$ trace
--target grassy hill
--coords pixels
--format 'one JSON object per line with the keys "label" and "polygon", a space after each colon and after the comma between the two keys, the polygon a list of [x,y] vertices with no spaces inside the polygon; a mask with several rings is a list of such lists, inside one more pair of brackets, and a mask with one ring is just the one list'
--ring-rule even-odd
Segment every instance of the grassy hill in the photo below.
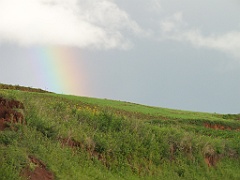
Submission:
{"label": "grassy hill", "polygon": [[204,179],[240,179],[240,115],[229,115],[192,112],[145,106],[132,103],[83,97],[61,95],[39,90],[17,86],[0,85],[0,179],[12,180],[23,179],[61,179],[65,180],[98,179]]}

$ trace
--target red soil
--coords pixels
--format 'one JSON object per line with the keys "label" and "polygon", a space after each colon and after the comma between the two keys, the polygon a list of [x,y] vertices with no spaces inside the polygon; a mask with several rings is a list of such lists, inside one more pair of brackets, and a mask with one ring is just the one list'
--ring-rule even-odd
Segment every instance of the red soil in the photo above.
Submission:
{"label": "red soil", "polygon": [[[19,110],[24,109],[23,103],[20,102],[15,100],[9,100],[5,99],[2,97],[0,97],[0,131],[4,130],[9,127],[14,130],[14,126],[13,125],[17,123],[25,124],[24,116],[23,115]],[[44,163],[33,156],[29,156],[29,159],[32,165],[32,166],[29,165],[21,171],[21,176],[27,179],[34,180],[53,180],[54,178],[53,173],[49,172],[46,168],[45,164]]]}
{"label": "red soil", "polygon": [[63,138],[59,137],[58,140],[61,142],[62,146],[67,146],[71,148],[76,150],[76,148],[81,148],[79,149],[86,150],[88,152],[89,156],[91,159],[96,158],[100,161],[106,166],[107,166],[106,161],[106,159],[104,155],[94,150],[94,147],[90,146],[88,147],[84,145],[85,144],[79,142],[74,139],[69,137],[70,138]]}
{"label": "red soil", "polygon": [[37,158],[33,156],[29,156],[30,161],[34,164],[34,169],[32,169],[31,170],[30,165],[23,169],[21,173],[21,176],[29,180],[53,180],[54,178],[54,176],[52,172],[48,171],[45,164],[41,161],[37,159]]}
{"label": "red soil", "polygon": [[24,118],[22,113],[18,112],[19,109],[24,109],[24,107],[22,103],[18,101],[14,100],[8,100],[1,97],[0,98],[0,131],[1,131],[7,128],[7,127],[11,127],[10,123],[11,124],[19,123],[24,124]]}
{"label": "red soil", "polygon": [[208,166],[209,167],[216,166],[217,163],[219,159],[215,154],[215,156],[213,155],[205,155],[205,159],[204,157],[205,162]]}
{"label": "red soil", "polygon": [[237,129],[233,129],[230,127],[225,126],[218,124],[216,124],[204,123],[204,127],[213,129],[218,130],[240,130],[239,128]]}

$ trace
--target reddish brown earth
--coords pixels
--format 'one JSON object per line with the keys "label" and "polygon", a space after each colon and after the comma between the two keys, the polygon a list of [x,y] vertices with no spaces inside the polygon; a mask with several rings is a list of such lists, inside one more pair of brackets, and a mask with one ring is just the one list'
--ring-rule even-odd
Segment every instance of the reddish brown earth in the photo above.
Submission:
{"label": "reddish brown earth", "polygon": [[35,157],[33,156],[29,156],[29,159],[32,164],[34,165],[31,165],[35,167],[31,168],[30,165],[23,169],[20,175],[25,178],[29,180],[54,180],[54,176],[52,172],[48,171],[45,164],[41,161]]}
{"label": "reddish brown earth", "polygon": [[225,126],[218,124],[216,124],[204,123],[204,127],[213,129],[218,130],[235,130],[239,131],[240,129],[240,128],[234,129],[233,129],[230,127]]}
{"label": "reddish brown earth", "polygon": [[204,159],[206,164],[208,165],[208,167],[216,166],[217,163],[219,159],[216,155],[206,155]]}
{"label": "reddish brown earth", "polygon": [[15,100],[9,100],[5,99],[2,97],[0,97],[0,131],[1,131],[9,127],[12,128],[12,124],[18,123],[25,124],[24,117],[22,113],[18,112],[18,110],[23,109],[24,109],[23,103],[20,102]]}
{"label": "reddish brown earth", "polygon": [[74,139],[69,137],[70,138],[63,138],[59,137],[58,140],[61,142],[62,146],[67,146],[74,149],[79,148],[83,150],[86,150],[88,152],[89,156],[91,159],[96,158],[100,161],[106,166],[107,166],[107,164],[106,159],[104,155],[94,150],[94,146],[86,146],[82,143],[79,142]]}
{"label": "reddish brown earth", "polygon": [[[25,122],[23,114],[19,111],[24,109],[23,103],[20,102],[15,100],[8,100],[2,97],[0,97],[0,131],[2,131],[6,129],[6,128],[10,128],[15,131],[14,124],[17,124],[15,123],[25,124]],[[29,180],[54,180],[54,174],[47,170],[46,166],[44,163],[33,156],[29,156],[29,159],[31,163],[25,168],[21,171],[21,176]]]}

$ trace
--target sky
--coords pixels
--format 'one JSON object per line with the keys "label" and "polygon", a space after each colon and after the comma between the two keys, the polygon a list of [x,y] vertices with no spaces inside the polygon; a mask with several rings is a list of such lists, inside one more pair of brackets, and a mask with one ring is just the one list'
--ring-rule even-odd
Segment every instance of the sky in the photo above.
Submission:
{"label": "sky", "polygon": [[138,103],[148,105],[176,109],[215,113],[240,113],[240,2],[236,0],[214,0],[210,1],[204,0],[119,0],[0,0],[0,83],[23,85],[24,86],[40,88],[58,93],[118,100]]}

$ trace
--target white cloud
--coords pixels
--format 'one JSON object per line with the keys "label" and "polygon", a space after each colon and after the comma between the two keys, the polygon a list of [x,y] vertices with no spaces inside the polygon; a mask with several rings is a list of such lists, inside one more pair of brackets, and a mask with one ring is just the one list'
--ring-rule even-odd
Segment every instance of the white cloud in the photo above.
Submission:
{"label": "white cloud", "polygon": [[159,12],[162,11],[162,7],[160,1],[161,0],[153,0],[149,1],[149,2],[151,6],[150,10],[155,12]]}
{"label": "white cloud", "polygon": [[110,49],[108,48],[129,48],[131,45],[127,37],[124,36],[124,32],[128,31],[133,34],[138,35],[144,35],[145,33],[136,22],[132,20],[126,12],[122,10],[111,0],[29,0],[0,0],[0,42],[8,42],[17,43],[23,45],[34,45],[38,44],[51,45],[62,45],[75,46],[83,48],[90,47]]}
{"label": "white cloud", "polygon": [[191,43],[196,46],[201,47],[209,48],[221,51],[232,55],[236,57],[240,58],[240,32],[236,31],[228,32],[224,34],[216,35],[213,34],[213,35],[206,36],[202,35],[200,31],[198,30],[190,30],[186,32],[181,34],[180,36],[180,40],[183,41],[187,41]]}
{"label": "white cloud", "polygon": [[168,17],[162,21],[161,20],[160,26],[163,32],[166,32],[164,33],[175,31],[179,29],[180,27],[178,26],[182,26],[183,23],[184,25],[182,18],[182,12],[177,12],[172,15],[173,16]]}
{"label": "white cloud", "polygon": [[183,20],[182,13],[178,12],[160,22],[161,34],[161,39],[169,39],[177,41],[186,42],[187,42],[197,47],[199,47],[213,49],[229,54],[235,57],[240,58],[240,31],[235,31],[227,32],[223,34],[217,34],[203,35],[200,30],[201,29],[188,27],[188,24]]}

